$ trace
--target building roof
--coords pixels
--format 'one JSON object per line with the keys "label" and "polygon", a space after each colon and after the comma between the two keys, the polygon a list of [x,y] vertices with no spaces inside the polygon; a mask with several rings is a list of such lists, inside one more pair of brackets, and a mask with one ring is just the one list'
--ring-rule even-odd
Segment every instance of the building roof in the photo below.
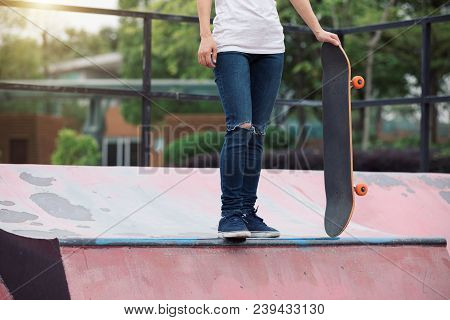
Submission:
{"label": "building roof", "polygon": [[51,64],[48,69],[50,74],[52,76],[64,73],[89,69],[98,69],[99,67],[116,72],[120,69],[123,60],[122,58],[122,54],[118,52],[113,52],[109,53],[103,54],[87,57],[82,57],[62,62]]}
{"label": "building roof", "polygon": [[[142,79],[109,78],[109,79],[102,78],[86,79],[80,78],[78,79],[2,79],[0,82],[30,85],[61,87],[75,87],[98,88],[135,90],[139,91],[142,90]],[[159,92],[164,92],[211,95],[218,95],[216,84],[213,79],[160,79],[152,78],[151,85],[152,91]],[[31,97],[47,96],[60,97],[64,98],[73,96],[82,97],[84,94],[66,93],[54,93],[34,91],[19,91],[12,90],[8,91],[0,91],[0,96],[7,94],[12,97]]]}

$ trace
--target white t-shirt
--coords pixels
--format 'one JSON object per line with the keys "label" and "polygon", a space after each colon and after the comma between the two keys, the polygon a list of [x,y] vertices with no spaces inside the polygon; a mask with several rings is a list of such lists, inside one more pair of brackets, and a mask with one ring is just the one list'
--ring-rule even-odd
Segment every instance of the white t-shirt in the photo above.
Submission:
{"label": "white t-shirt", "polygon": [[218,52],[233,51],[238,51],[248,53],[266,54],[281,53],[285,52],[283,27],[281,25],[276,6],[276,0],[215,0],[216,15],[213,22],[214,28],[213,33],[213,37],[217,44]]}

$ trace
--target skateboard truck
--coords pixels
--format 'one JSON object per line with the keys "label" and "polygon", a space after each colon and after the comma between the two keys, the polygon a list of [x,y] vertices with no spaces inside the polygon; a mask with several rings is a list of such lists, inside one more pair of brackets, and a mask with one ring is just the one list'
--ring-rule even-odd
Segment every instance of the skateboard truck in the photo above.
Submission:
{"label": "skateboard truck", "polygon": [[[360,89],[364,87],[365,83],[365,81],[363,77],[359,76],[354,76],[351,81],[350,84],[351,87],[356,89]],[[355,184],[354,187],[355,193],[359,196],[364,196],[367,194],[368,190],[368,186],[365,184]]]}

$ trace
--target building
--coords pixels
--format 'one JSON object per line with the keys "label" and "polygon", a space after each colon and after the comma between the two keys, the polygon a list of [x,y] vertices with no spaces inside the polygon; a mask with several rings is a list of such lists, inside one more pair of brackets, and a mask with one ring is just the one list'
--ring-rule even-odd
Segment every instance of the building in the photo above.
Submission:
{"label": "building", "polygon": [[[57,133],[69,120],[62,118],[59,112],[63,100],[69,98],[75,100],[78,104],[86,109],[85,120],[80,131],[94,137],[98,142],[102,156],[100,164],[107,166],[137,166],[139,147],[139,128],[126,122],[122,116],[120,110],[122,99],[118,97],[96,96],[85,96],[70,94],[13,91],[7,93],[8,98],[17,97],[28,99],[39,99],[45,96],[49,96],[51,105],[47,109],[52,116],[33,116],[17,115],[18,118],[23,118],[28,124],[14,124],[5,120],[2,127],[4,132],[11,132],[11,138],[20,127],[25,132],[17,136],[34,137],[28,139],[14,138],[12,143],[7,136],[2,134],[0,145],[3,155],[0,162],[18,163],[19,158],[24,160],[26,154],[30,161],[36,163],[50,163],[50,158],[54,148]],[[141,90],[142,84],[142,79],[119,79],[119,72],[122,65],[122,57],[120,53],[115,52],[95,56],[70,60],[48,66],[49,79],[37,80],[3,80],[9,82],[40,85],[96,87],[114,89],[133,89],[137,91]],[[178,79],[152,79],[152,91],[158,91],[216,95],[217,91],[214,80]],[[162,135],[152,137],[152,165],[162,165],[162,159],[159,153],[166,142]],[[46,147],[42,148],[37,140],[45,136]],[[31,128],[46,131],[42,134],[35,132],[30,132]],[[43,128],[42,123],[49,124],[52,130]],[[0,93],[0,101],[6,97],[6,93]],[[42,154],[36,159],[37,149]]]}
{"label": "building", "polygon": [[59,130],[70,125],[70,120],[60,116],[29,114],[0,114],[0,163],[27,164],[51,164],[51,155],[55,147],[56,138]]}

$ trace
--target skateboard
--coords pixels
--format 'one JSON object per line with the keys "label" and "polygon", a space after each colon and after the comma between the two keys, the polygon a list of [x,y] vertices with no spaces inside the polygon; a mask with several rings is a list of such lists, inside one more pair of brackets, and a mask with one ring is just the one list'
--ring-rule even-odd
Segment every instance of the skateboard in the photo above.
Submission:
{"label": "skateboard", "polygon": [[352,128],[351,115],[351,88],[360,89],[364,87],[364,79],[358,75],[351,79],[351,66],[348,58],[343,48],[327,43],[323,43],[321,51],[321,57],[323,69],[323,84],[322,88],[323,110],[323,132],[324,154],[324,173],[326,197],[326,206],[324,223],[326,232],[330,237],[336,237],[344,231],[351,219],[354,207],[354,192],[360,196],[366,195],[368,191],[367,185],[363,184],[354,185],[353,180]]}

